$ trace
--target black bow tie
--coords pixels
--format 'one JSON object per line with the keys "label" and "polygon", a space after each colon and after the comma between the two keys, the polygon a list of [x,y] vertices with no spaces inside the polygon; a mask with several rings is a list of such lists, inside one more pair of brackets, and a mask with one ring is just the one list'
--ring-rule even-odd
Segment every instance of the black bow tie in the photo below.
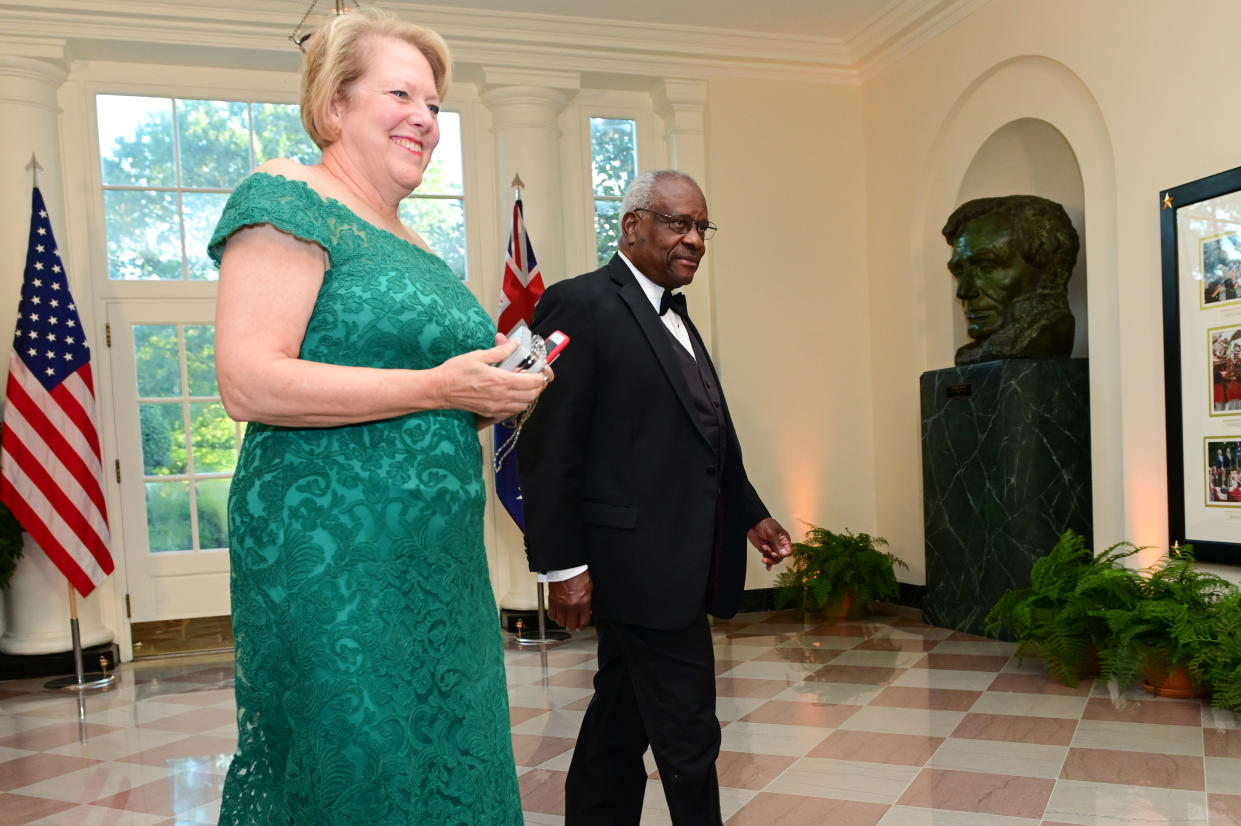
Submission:
{"label": "black bow tie", "polygon": [[665,290],[662,295],[658,314],[662,317],[670,308],[683,318],[687,318],[687,307],[685,295],[682,293],[673,293],[669,290]]}

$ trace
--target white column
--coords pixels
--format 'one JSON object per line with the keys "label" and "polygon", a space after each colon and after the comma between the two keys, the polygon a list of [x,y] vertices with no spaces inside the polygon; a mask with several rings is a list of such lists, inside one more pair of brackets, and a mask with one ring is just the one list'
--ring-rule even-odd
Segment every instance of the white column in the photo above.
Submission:
{"label": "white column", "polygon": [[[63,58],[64,41],[46,38],[2,39],[0,45],[0,157],[7,159],[0,167],[0,343],[0,376],[7,380],[8,356],[24,268],[30,221],[32,174],[25,168],[33,152],[42,168],[37,181],[48,207],[57,243],[65,243],[67,214],[63,196],[57,93],[67,74]],[[71,649],[68,583],[41,549],[25,534],[24,549],[8,591],[3,593],[4,634],[0,639],[0,651],[11,654],[37,654],[61,652]],[[77,599],[81,639],[84,647],[113,640],[113,632],[101,624],[101,587],[85,599]]]}
{"label": "white column", "polygon": [[[504,219],[506,241],[514,196],[511,184],[516,174],[522,178],[525,224],[546,285],[564,278],[565,263],[559,118],[571,92],[580,87],[580,78],[574,74],[485,67],[485,89],[480,99],[492,114],[497,156],[499,213]],[[500,607],[519,611],[536,608],[536,577],[529,572],[521,534],[502,507],[495,507],[498,560],[507,567],[507,590],[499,599]]]}
{"label": "white column", "polygon": [[[711,189],[706,166],[705,131],[705,106],[707,95],[707,82],[702,80],[676,79],[663,79],[650,89],[655,112],[662,118],[665,128],[664,134],[670,167],[690,175],[698,181],[706,195],[709,209],[711,205]],[[700,266],[692,285],[686,292],[690,313],[708,349],[712,350],[714,320],[712,311],[714,287],[712,276],[712,258],[708,243],[708,254]]]}

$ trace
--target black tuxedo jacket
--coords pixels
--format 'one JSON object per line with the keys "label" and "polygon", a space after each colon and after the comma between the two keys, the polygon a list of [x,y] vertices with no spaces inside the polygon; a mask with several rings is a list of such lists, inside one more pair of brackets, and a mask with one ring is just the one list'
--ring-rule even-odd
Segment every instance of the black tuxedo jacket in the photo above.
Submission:
{"label": "black tuxedo jacket", "polygon": [[[535,309],[532,327],[543,336],[559,328],[571,341],[555,363],[556,379],[544,393],[518,440],[518,453],[526,523],[525,543],[531,570],[544,572],[588,564],[594,581],[593,608],[595,618],[659,629],[683,629],[706,608],[720,618],[735,615],[745,583],[746,531],[769,514],[746,477],[737,437],[725,405],[723,462],[699,424],[674,341],[625,262],[615,255],[605,268],[549,286]],[[689,323],[690,335],[701,344],[697,330]]]}

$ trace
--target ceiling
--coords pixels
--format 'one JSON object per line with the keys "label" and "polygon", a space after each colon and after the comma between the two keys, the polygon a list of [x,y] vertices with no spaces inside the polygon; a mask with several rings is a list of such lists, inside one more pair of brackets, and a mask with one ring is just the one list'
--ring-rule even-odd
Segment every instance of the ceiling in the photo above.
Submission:
{"label": "ceiling", "polygon": [[[617,20],[632,23],[648,23],[654,26],[702,27],[726,30],[819,37],[844,43],[849,41],[886,14],[903,5],[910,5],[904,0],[769,0],[763,3],[750,0],[561,0],[414,0],[420,6],[451,8],[458,11],[472,9],[583,18],[594,21]],[[330,7],[330,0],[319,0],[319,7]]]}

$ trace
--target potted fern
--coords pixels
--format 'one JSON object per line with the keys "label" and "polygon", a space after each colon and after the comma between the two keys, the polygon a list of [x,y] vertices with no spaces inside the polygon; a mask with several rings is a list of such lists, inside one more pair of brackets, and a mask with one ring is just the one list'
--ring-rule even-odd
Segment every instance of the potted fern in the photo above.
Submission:
{"label": "potted fern", "polygon": [[1215,624],[1214,645],[1204,662],[1206,678],[1211,688],[1213,704],[1219,708],[1241,712],[1241,589],[1233,588],[1215,604],[1214,614]]}
{"label": "potted fern", "polygon": [[1031,569],[1031,585],[1005,593],[990,610],[985,620],[986,633],[993,636],[1009,636],[1019,642],[1018,655],[1036,655],[1042,658],[1049,672],[1064,685],[1074,686],[1081,677],[1091,675],[1097,670],[1099,651],[1111,636],[1111,629],[1103,613],[1108,610],[1129,611],[1143,598],[1138,573],[1125,566],[1124,560],[1141,550],[1130,543],[1118,543],[1097,555],[1088,547],[1084,538],[1071,530],[1063,534],[1048,554],[1036,560]]}
{"label": "potted fern", "polygon": [[17,562],[21,557],[23,552],[22,545],[23,528],[15,517],[4,503],[0,501],[0,590],[7,590]]}
{"label": "potted fern", "polygon": [[880,550],[880,546],[886,546],[886,540],[865,533],[855,534],[847,530],[837,533],[810,524],[804,541],[792,544],[792,555],[786,568],[777,578],[775,600],[777,607],[795,606],[800,614],[810,611],[823,610],[830,619],[861,615],[870,611],[876,602],[895,600],[900,594],[893,566],[908,567],[906,563],[891,553]]}
{"label": "potted fern", "polygon": [[1214,574],[1196,568],[1191,546],[1182,546],[1173,550],[1165,561],[1146,570],[1141,585],[1142,599],[1133,607],[1110,609],[1103,612],[1111,633],[1100,651],[1101,676],[1116,681],[1121,691],[1133,684],[1144,674],[1146,691],[1161,696],[1186,697],[1199,695],[1206,686],[1209,666],[1216,649],[1216,606],[1234,588],[1229,582]]}

